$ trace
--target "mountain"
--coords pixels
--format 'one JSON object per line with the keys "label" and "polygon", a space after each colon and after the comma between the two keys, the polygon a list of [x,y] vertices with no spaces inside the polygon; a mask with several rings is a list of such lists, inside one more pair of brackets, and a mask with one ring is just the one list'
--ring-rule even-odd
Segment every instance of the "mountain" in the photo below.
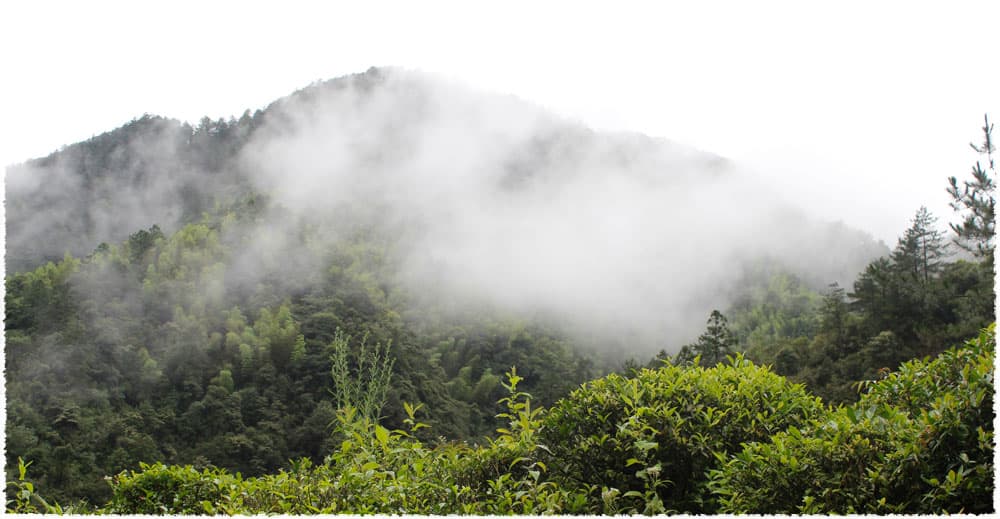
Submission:
{"label": "mountain", "polygon": [[[695,333],[689,323],[699,321],[713,307],[721,307],[742,263],[764,257],[783,265],[818,289],[832,282],[849,283],[869,260],[889,251],[864,232],[810,218],[807,213],[776,198],[770,189],[721,157],[642,135],[599,133],[513,97],[485,93],[414,72],[373,68],[365,73],[313,84],[256,112],[228,121],[203,119],[196,127],[155,116],[144,116],[108,133],[10,169],[7,174],[7,263],[10,271],[22,271],[69,254],[85,257],[102,243],[115,243],[155,224],[167,234],[254,193],[267,195],[278,209],[264,218],[271,236],[285,234],[289,221],[324,229],[324,241],[351,227],[366,227],[388,233],[397,253],[398,280],[414,292],[466,299],[557,316],[576,315],[601,328],[619,329],[624,320],[646,339]],[[253,253],[293,243],[254,243]],[[302,267],[314,263],[307,252],[294,249]]]}
{"label": "mountain", "polygon": [[[659,350],[675,351],[698,335],[710,310],[748,300],[754,271],[783,272],[816,289],[850,282],[869,260],[888,251],[864,232],[815,219],[776,198],[772,190],[721,157],[639,134],[597,132],[516,98],[485,93],[423,74],[393,69],[374,70],[312,85],[238,119],[199,122],[197,127],[148,114],[108,133],[7,170],[7,468],[17,466],[17,457],[33,460],[38,482],[60,500],[84,498],[96,504],[109,496],[103,477],[148,461],[225,467],[251,476],[276,471],[292,458],[321,459],[335,447],[328,430],[338,404],[331,394],[380,359],[392,374],[381,413],[386,427],[403,427],[405,403],[424,405],[422,438],[479,441],[497,429],[502,374],[516,365],[521,387],[547,406],[585,381]],[[337,378],[337,354],[348,360]]]}

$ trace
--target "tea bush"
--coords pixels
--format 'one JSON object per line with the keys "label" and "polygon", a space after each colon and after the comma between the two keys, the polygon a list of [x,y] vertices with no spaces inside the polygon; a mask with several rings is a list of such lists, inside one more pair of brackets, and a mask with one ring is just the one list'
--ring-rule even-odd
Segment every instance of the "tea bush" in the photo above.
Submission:
{"label": "tea bush", "polygon": [[338,415],[338,431],[343,437],[340,447],[326,458],[323,464],[315,466],[307,459],[294,462],[288,471],[247,479],[216,469],[197,471],[190,467],[142,466],[142,471],[120,474],[112,479],[113,497],[106,511],[113,513],[227,514],[394,513],[445,513],[472,502],[470,489],[454,483],[455,466],[468,448],[457,445],[447,445],[437,449],[427,449],[418,441],[410,439],[406,431],[389,431],[348,407]]}
{"label": "tea bush", "polygon": [[[625,498],[625,511],[658,512],[713,513],[718,507],[707,486],[708,471],[716,467],[729,453],[738,452],[744,442],[762,441],[791,426],[801,425],[824,412],[822,403],[802,388],[737,355],[729,365],[681,367],[667,364],[658,369],[642,369],[630,377],[613,374],[586,384],[550,409],[543,423],[542,442],[548,449],[547,460],[554,479],[567,488],[604,488]],[[602,497],[591,494],[592,501]]]}
{"label": "tea bush", "polygon": [[987,513],[993,511],[994,468],[994,385],[995,323],[964,346],[948,350],[933,361],[915,361],[904,364],[898,371],[875,385],[861,402],[889,402],[909,413],[917,434],[915,441],[900,443],[887,457],[878,479],[883,493],[902,513]]}
{"label": "tea bush", "polygon": [[249,479],[220,469],[143,464],[109,479],[113,497],[103,508],[50,506],[26,477],[28,463],[20,463],[19,479],[9,482],[8,512],[156,514],[467,514],[772,513],[985,513],[993,511],[993,363],[996,327],[992,326],[975,339],[932,360],[912,361],[868,386],[857,404],[830,409],[797,385],[736,355],[728,365],[644,369],[629,377],[614,374],[586,384],[546,412],[532,405],[530,396],[517,388],[521,379],[513,369],[507,375],[508,396],[500,401],[508,425],[482,446],[454,443],[426,446],[414,434],[426,426],[415,419],[420,407],[404,404],[404,430],[391,431],[349,406],[339,410],[335,424],[337,447],[319,465],[304,459],[277,473]]}
{"label": "tea bush", "polygon": [[51,504],[36,492],[34,484],[27,479],[27,469],[33,462],[26,462],[19,456],[18,461],[18,479],[14,481],[8,481],[7,486],[13,496],[7,500],[5,509],[7,513],[28,514],[48,513],[60,515],[66,514],[83,513],[91,511],[88,507],[83,505],[63,507],[57,503]]}
{"label": "tea bush", "polygon": [[230,514],[303,514],[324,513],[379,514],[508,514],[591,513],[584,495],[560,489],[545,478],[546,465],[539,460],[535,440],[540,421],[538,409],[532,409],[529,396],[517,390],[518,377],[513,369],[508,375],[509,396],[500,402],[507,405],[507,412],[499,415],[510,422],[486,447],[474,447],[453,443],[427,448],[411,434],[426,426],[414,418],[419,406],[404,405],[410,430],[389,431],[348,406],[338,414],[337,433],[342,439],[340,446],[322,465],[314,466],[306,459],[293,463],[291,470],[256,478],[245,479],[216,469],[198,471],[190,467],[170,467],[144,464],[139,472],[122,473],[112,479],[113,497],[105,511],[113,513]]}
{"label": "tea bush", "polygon": [[876,406],[859,413],[855,408],[841,408],[827,417],[801,429],[791,428],[774,436],[770,441],[751,443],[728,460],[721,469],[713,472],[711,487],[719,498],[722,511],[736,513],[821,513],[834,510],[842,513],[883,512],[884,503],[879,503],[878,491],[869,471],[891,452],[897,442],[911,442],[916,435],[906,415],[888,406]]}
{"label": "tea bush", "polygon": [[229,496],[228,490],[239,485],[240,481],[239,476],[233,476],[221,469],[207,468],[200,471],[190,466],[167,466],[159,462],[152,465],[141,463],[139,471],[126,471],[112,478],[114,492],[107,508],[111,513],[145,514],[162,514],[173,513],[196,514],[214,511],[215,506]]}
{"label": "tea bush", "polygon": [[735,513],[979,513],[993,512],[993,361],[995,346],[995,324],[977,338],[934,359],[906,362],[898,371],[871,385],[856,405],[841,408],[799,430],[795,428],[775,435],[770,441],[750,444],[713,474],[712,487],[720,497],[723,511]]}

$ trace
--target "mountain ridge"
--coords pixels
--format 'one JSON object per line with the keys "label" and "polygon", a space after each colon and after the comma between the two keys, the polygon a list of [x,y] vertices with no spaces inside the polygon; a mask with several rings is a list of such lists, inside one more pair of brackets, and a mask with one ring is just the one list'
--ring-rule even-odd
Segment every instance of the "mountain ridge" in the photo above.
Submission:
{"label": "mountain ridge", "polygon": [[[8,252],[15,270],[33,266],[21,260],[28,256],[58,259],[67,250],[75,255],[86,255],[101,242],[120,241],[136,230],[154,224],[172,230],[182,221],[193,221],[219,200],[210,192],[247,189],[246,166],[235,160],[258,132],[287,125],[295,108],[329,99],[332,94],[357,91],[371,93],[404,71],[374,67],[365,72],[312,84],[268,104],[265,108],[225,120],[203,118],[197,126],[149,113],[87,140],[65,146],[44,157],[29,160],[7,169],[8,219]],[[676,172],[693,162],[701,175],[714,176],[732,174],[733,162],[720,156],[679,146],[668,140],[630,132],[598,132],[547,113],[540,108],[512,96],[492,96],[525,107],[549,127],[504,160],[510,186],[515,186],[544,169],[555,170],[558,161],[585,161],[585,154],[603,147],[605,165],[630,174],[644,169],[636,161],[659,161],[657,173]],[[147,216],[136,220],[131,228],[113,223],[121,220],[91,207],[123,205],[131,198],[140,200],[124,213]],[[28,238],[65,225],[66,221],[77,222],[58,235],[46,249]],[[416,90],[434,79],[417,73],[403,77],[401,90]],[[59,208],[60,221],[43,222],[41,233],[33,224],[39,213]],[[83,191],[85,204],[73,204],[72,193],[58,191],[59,185]],[[168,193],[169,203],[156,203],[147,192]],[[179,182],[162,182],[162,177],[179,178]],[[657,169],[645,163],[646,172]],[[661,156],[669,151],[670,161]]]}

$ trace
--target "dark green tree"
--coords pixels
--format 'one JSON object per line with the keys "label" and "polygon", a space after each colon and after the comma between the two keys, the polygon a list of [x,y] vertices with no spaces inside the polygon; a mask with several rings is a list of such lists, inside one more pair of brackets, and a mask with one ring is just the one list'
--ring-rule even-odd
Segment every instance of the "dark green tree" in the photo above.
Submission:
{"label": "dark green tree", "polygon": [[839,344],[843,342],[846,338],[847,332],[846,328],[849,311],[845,296],[845,290],[840,287],[838,283],[832,283],[829,287],[829,291],[824,297],[820,313],[820,332],[824,334],[830,335],[834,343]]}
{"label": "dark green tree", "polygon": [[713,366],[725,360],[727,355],[732,353],[737,343],[734,334],[730,331],[726,317],[717,310],[713,310],[707,322],[706,332],[701,335],[695,343],[683,347],[676,357],[678,363],[688,363],[696,356],[700,355],[702,365]]}
{"label": "dark green tree", "polygon": [[154,224],[149,230],[140,230],[130,235],[127,244],[129,252],[129,259],[132,264],[137,264],[142,260],[146,252],[152,248],[158,240],[162,240],[164,236],[159,226]]}
{"label": "dark green tree", "polygon": [[954,239],[955,244],[992,264],[993,260],[993,238],[995,234],[995,198],[994,194],[996,171],[995,164],[992,154],[995,150],[991,136],[993,125],[989,123],[988,116],[984,116],[984,141],[979,145],[970,142],[971,147],[978,153],[986,156],[986,170],[979,160],[972,169],[972,181],[965,180],[960,190],[956,177],[949,177],[949,186],[947,190],[953,199],[951,205],[954,210],[962,214],[963,220],[958,224],[949,224],[956,235]]}
{"label": "dark green tree", "polygon": [[896,270],[892,261],[886,257],[881,257],[871,262],[859,276],[854,283],[853,292],[850,296],[853,300],[850,305],[852,309],[867,317],[866,322],[869,326],[869,333],[875,333],[888,328],[893,323],[893,311],[899,298],[899,284],[895,275]]}
{"label": "dark green tree", "polygon": [[911,227],[905,231],[891,257],[898,269],[917,283],[926,284],[930,282],[931,278],[939,272],[942,260],[947,254],[942,233],[934,227],[937,219],[922,205],[913,218]]}

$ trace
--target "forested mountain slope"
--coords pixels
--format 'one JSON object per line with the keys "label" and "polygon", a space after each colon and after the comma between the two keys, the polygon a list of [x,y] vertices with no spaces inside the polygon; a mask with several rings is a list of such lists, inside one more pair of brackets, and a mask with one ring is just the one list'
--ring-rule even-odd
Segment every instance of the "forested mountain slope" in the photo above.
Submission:
{"label": "forested mountain slope", "polygon": [[[489,95],[406,71],[373,69],[363,74],[317,83],[237,120],[203,120],[195,127],[151,115],[7,171],[6,374],[8,479],[16,479],[17,457],[31,460],[35,481],[59,502],[104,503],[112,493],[103,477],[149,462],[222,467],[249,476],[274,472],[303,456],[318,463],[340,445],[333,431],[345,379],[365,381],[365,366],[384,365],[392,378],[375,412],[389,429],[405,427],[407,403],[424,406],[417,438],[487,442],[505,409],[503,375],[514,365],[534,403],[549,406],[581,384],[662,349],[667,359],[698,335],[710,310],[717,308],[732,316],[737,341],[730,345],[839,401],[857,398],[844,388],[914,356],[938,353],[988,324],[986,266],[972,262],[952,262],[915,281],[897,276],[909,253],[894,253],[881,268],[873,260],[890,251],[860,231],[810,219],[800,210],[780,203],[735,166],[718,157],[640,135],[598,133],[514,98]],[[832,281],[848,285],[864,270],[851,296],[834,290],[825,300],[820,292]],[[907,298],[871,300],[874,294],[906,294]]]}
{"label": "forested mountain slope", "polygon": [[446,514],[798,513],[825,514],[866,513],[993,513],[993,423],[995,328],[993,324],[978,337],[931,360],[907,362],[896,372],[866,386],[860,403],[830,408],[802,388],[737,355],[728,363],[711,367],[671,365],[633,372],[628,378],[615,374],[582,385],[548,411],[533,405],[529,395],[519,390],[521,379],[513,368],[506,375],[505,426],[489,444],[471,447],[463,443],[425,444],[411,435],[426,426],[417,417],[422,407],[406,404],[405,428],[390,431],[346,406],[338,411],[333,434],[342,441],[320,464],[298,459],[282,472],[249,479],[222,469],[146,464],[109,479],[113,497],[98,510],[81,503],[67,508],[43,500],[26,477],[28,466],[20,460],[7,510],[19,512],[82,512],[145,514],[375,513]]}
{"label": "forested mountain slope", "polygon": [[[871,259],[887,251],[862,232],[811,220],[801,210],[779,202],[762,186],[722,158],[642,135],[597,133],[514,98],[487,94],[407,71],[373,69],[365,73],[315,84],[252,113],[228,121],[204,119],[195,127],[148,114],[120,128],[7,171],[8,267],[17,273],[70,254],[88,256],[101,242],[117,243],[155,224],[168,234],[252,193],[273,198],[277,211],[262,215],[268,231],[285,232],[275,219],[326,227],[325,241],[335,241],[344,227],[369,226],[394,233],[390,240],[403,248],[405,274],[439,282],[459,278],[454,290],[521,307],[526,299],[540,299],[540,309],[566,313],[565,296],[548,302],[543,293],[567,290],[587,279],[632,314],[642,310],[625,301],[647,296],[620,285],[652,282],[659,293],[662,281],[698,264],[697,287],[670,282],[677,299],[659,297],[653,302],[677,308],[726,286],[733,264],[767,254],[820,287],[833,281],[848,283]],[[623,279],[617,285],[594,277]]]}

